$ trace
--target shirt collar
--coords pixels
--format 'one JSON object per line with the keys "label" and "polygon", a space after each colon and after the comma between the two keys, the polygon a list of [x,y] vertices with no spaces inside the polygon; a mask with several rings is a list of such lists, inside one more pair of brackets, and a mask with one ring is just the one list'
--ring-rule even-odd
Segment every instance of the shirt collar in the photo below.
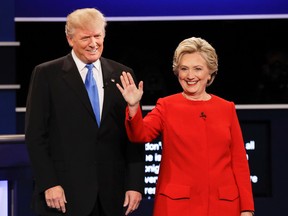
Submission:
{"label": "shirt collar", "polygon": [[[76,55],[73,49],[71,52],[73,60],[74,60],[77,67],[78,71],[82,71],[86,66],[86,64],[79,59]],[[100,60],[98,59],[97,61],[93,62],[94,67],[98,70],[96,71],[100,71]]]}

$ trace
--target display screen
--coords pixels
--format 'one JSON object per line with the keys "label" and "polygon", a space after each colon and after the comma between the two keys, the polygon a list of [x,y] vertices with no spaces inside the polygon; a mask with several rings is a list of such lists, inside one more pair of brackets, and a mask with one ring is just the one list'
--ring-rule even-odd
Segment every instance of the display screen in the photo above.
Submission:
{"label": "display screen", "polygon": [[0,183],[0,216],[8,216],[8,181],[6,180],[1,180]]}

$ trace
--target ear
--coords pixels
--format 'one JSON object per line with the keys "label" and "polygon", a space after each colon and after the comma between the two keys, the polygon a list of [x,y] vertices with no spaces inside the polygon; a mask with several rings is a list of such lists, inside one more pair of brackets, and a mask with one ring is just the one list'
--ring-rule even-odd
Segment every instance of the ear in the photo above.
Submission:
{"label": "ear", "polygon": [[71,48],[72,46],[73,48],[73,41],[72,37],[71,37],[68,35],[66,35],[67,40]]}
{"label": "ear", "polygon": [[209,86],[212,82],[213,80],[213,76],[212,78],[213,73],[208,75],[210,76],[208,77],[206,86]]}
{"label": "ear", "polygon": [[208,84],[210,82],[212,78],[212,74],[209,74],[209,76],[207,80]]}

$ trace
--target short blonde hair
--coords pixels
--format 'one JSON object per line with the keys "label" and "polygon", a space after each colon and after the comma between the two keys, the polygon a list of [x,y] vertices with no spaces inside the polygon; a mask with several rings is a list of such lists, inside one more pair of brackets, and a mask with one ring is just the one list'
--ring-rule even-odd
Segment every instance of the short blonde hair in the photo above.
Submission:
{"label": "short blonde hair", "polygon": [[105,37],[105,30],[107,23],[107,22],[103,14],[98,10],[94,8],[84,8],[82,9],[78,9],[74,11],[68,15],[66,20],[65,31],[66,35],[72,38],[74,33],[75,29],[80,28],[84,28],[87,26],[92,25],[96,25],[103,29],[103,33]]}
{"label": "short blonde hair", "polygon": [[192,37],[186,39],[179,43],[179,44],[174,53],[173,62],[173,66],[172,64],[174,74],[178,77],[178,71],[179,63],[183,55],[187,53],[191,53],[198,52],[205,60],[210,71],[211,79],[207,82],[207,86],[211,85],[214,80],[218,70],[218,58],[215,49],[205,40],[201,38],[197,37]]}

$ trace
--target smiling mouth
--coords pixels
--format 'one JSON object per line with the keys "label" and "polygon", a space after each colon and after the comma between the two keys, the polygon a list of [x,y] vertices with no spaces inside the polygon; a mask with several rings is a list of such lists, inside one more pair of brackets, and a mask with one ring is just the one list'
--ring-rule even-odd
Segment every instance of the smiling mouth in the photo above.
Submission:
{"label": "smiling mouth", "polygon": [[95,54],[97,51],[97,49],[95,49],[87,51],[92,54]]}
{"label": "smiling mouth", "polygon": [[87,49],[86,51],[92,54],[94,54],[98,51],[99,47],[94,47],[91,49]]}
{"label": "smiling mouth", "polygon": [[187,81],[185,82],[189,85],[194,85],[199,81]]}

